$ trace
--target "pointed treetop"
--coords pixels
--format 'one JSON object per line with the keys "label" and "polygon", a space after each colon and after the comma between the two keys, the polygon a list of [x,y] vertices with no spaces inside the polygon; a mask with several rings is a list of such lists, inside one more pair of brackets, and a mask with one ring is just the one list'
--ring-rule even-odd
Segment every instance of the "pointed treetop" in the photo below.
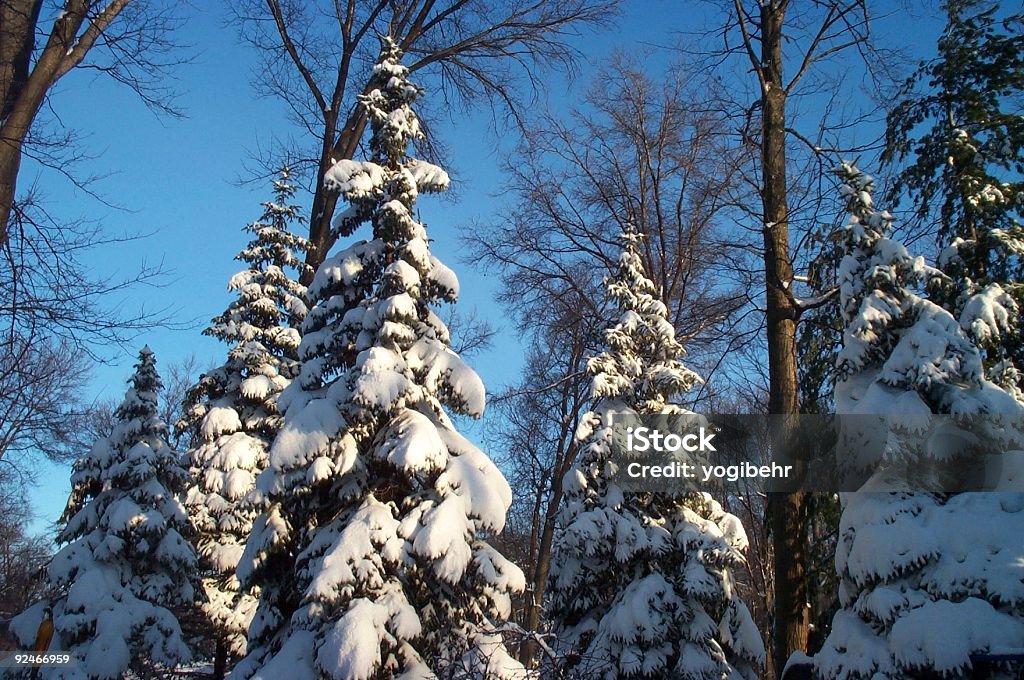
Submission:
{"label": "pointed treetop", "polygon": [[843,193],[847,198],[850,213],[846,228],[846,251],[839,268],[840,300],[845,323],[843,346],[837,358],[837,367],[843,380],[836,387],[837,408],[847,413],[880,406],[873,400],[862,400],[855,390],[863,381],[849,379],[859,372],[884,385],[918,393],[925,408],[937,413],[1001,412],[1006,395],[986,381],[978,348],[950,312],[914,291],[946,276],[925,263],[923,257],[911,255],[903,244],[880,233],[892,218],[873,208],[869,192],[871,181],[851,164],[844,164],[835,172],[844,182]]}
{"label": "pointed treetop", "polygon": [[409,142],[422,136],[418,118],[409,106],[422,95],[423,90],[408,80],[409,69],[401,63],[402,51],[390,36],[383,36],[381,40],[381,55],[373,69],[370,84],[370,91],[357,99],[367,110],[372,129],[370,148],[376,160],[383,162],[393,168],[397,167],[405,155]]}
{"label": "pointed treetop", "polygon": [[879,211],[874,206],[872,195],[875,189],[875,179],[849,162],[844,162],[832,170],[842,183],[840,191],[846,202],[846,209],[850,216],[847,226],[848,229],[854,229],[860,236],[862,230],[870,230],[866,235],[876,239],[887,234],[894,219],[888,211]]}
{"label": "pointed treetop", "polygon": [[657,288],[647,276],[639,250],[644,237],[630,226],[619,236],[623,246],[616,273],[605,279],[607,292],[621,312],[618,323],[604,332],[608,349],[588,361],[588,370],[592,376],[592,397],[618,397],[632,399],[642,411],[659,412],[675,397],[687,391],[700,382],[700,377],[681,362],[686,353],[684,347],[676,338],[675,329],[669,320],[667,307],[658,296]]}
{"label": "pointed treetop", "polygon": [[147,344],[139,351],[139,359],[135,366],[135,372],[127,381],[130,386],[126,393],[124,400],[115,412],[119,418],[142,417],[156,416],[158,408],[157,393],[163,386],[162,382],[156,368],[156,362],[155,355]]}

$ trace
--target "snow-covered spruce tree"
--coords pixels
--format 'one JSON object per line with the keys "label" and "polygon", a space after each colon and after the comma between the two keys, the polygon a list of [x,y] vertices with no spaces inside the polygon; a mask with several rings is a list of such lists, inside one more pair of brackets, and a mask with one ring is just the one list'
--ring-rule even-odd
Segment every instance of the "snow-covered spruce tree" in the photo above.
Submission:
{"label": "snow-covered spruce tree", "polygon": [[[186,538],[189,528],[185,511],[177,498],[184,486],[186,474],[167,442],[167,428],[157,415],[157,392],[161,386],[152,351],[144,346],[125,398],[115,412],[117,421],[110,436],[97,441],[89,453],[75,462],[70,495],[58,541],[65,544],[48,567],[49,582],[61,595],[52,604],[55,633],[50,649],[73,651],[81,658],[81,664],[44,669],[43,678],[105,679],[122,677],[130,670],[145,673],[156,667],[172,668],[190,659],[190,652],[182,639],[179,623],[169,607],[193,605],[198,593],[196,554]],[[24,649],[31,649],[46,603],[39,603],[15,619],[12,627]]]}
{"label": "snow-covered spruce tree", "polygon": [[499,470],[480,450],[457,432],[445,410],[479,416],[485,404],[481,380],[449,347],[448,331],[430,307],[455,300],[459,285],[452,271],[430,254],[425,226],[412,217],[418,192],[445,190],[449,178],[441,168],[407,157],[407,146],[422,134],[410,105],[422,92],[407,79],[397,46],[386,37],[366,95],[359,97],[371,123],[370,161],[338,161],[325,179],[351,206],[337,224],[347,234],[365,220],[372,224],[372,239],[354,244],[323,262],[309,287],[312,306],[303,328],[301,376],[287,388],[278,403],[287,407],[284,426],[271,448],[268,467],[256,482],[271,504],[256,522],[238,571],[243,583],[260,584],[260,604],[249,633],[249,652],[230,677],[359,680],[391,678],[519,678],[525,672],[505,649],[498,630],[511,611],[510,591],[523,588],[523,573],[486,543],[486,533],[501,531],[512,493]]}
{"label": "snow-covered spruce tree", "polygon": [[298,373],[299,327],[307,312],[306,289],[296,281],[307,268],[302,259],[307,241],[291,233],[288,226],[300,217],[299,208],[291,203],[296,190],[286,167],[274,183],[274,199],[265,203],[262,217],[245,228],[255,236],[236,258],[248,266],[229,280],[228,288],[238,294],[224,313],[213,319],[212,325],[203,332],[231,345],[225,364],[205,373],[186,396],[185,415],[176,425],[179,431],[188,434],[193,447],[187,454],[190,476],[185,503],[196,532],[195,542],[204,574],[203,585],[208,599],[202,610],[217,634],[216,675],[222,676],[227,654],[245,655],[247,629],[256,608],[256,597],[240,591],[235,571],[259,508],[259,498],[250,497],[257,476],[266,466],[267,452],[283,421],[276,407],[278,395]]}
{"label": "snow-covered spruce tree", "polygon": [[605,331],[607,349],[588,362],[595,408],[583,417],[577,436],[581,453],[564,481],[565,501],[558,520],[549,585],[549,613],[567,661],[564,671],[572,677],[612,680],[619,678],[756,678],[756,667],[764,662],[764,645],[747,609],[736,593],[731,569],[742,563],[747,538],[739,521],[704,492],[681,496],[653,493],[626,493],[609,479],[613,415],[687,414],[672,400],[695,385],[700,378],[680,362],[685,353],[650,280],[646,276],[638,251],[639,235],[627,231],[617,273],[607,279],[607,290],[622,312],[616,324]]}
{"label": "snow-covered spruce tree", "polygon": [[[936,673],[944,677],[988,677],[970,674],[970,654],[1024,647],[1024,495],[1017,493],[856,493],[842,494],[843,508],[836,565],[840,578],[840,610],[834,617],[832,631],[813,661],[820,678],[910,678]],[[938,415],[1011,414],[1019,425],[1022,409],[1009,393],[984,378],[981,356],[968,335],[948,311],[912,292],[939,274],[886,235],[891,216],[872,207],[871,179],[849,164],[838,168],[850,215],[845,229],[847,252],[840,266],[841,303],[846,325],[835,398],[838,413],[904,415],[918,418]],[[1021,434],[1008,426],[984,442],[993,454],[1020,446]],[[912,455],[908,450],[885,451],[895,457]],[[915,451],[918,461],[928,451]]]}
{"label": "snow-covered spruce tree", "polygon": [[[893,193],[906,192],[915,203],[920,218],[938,217],[941,254],[937,265],[949,276],[930,291],[930,298],[951,312],[981,351],[989,378],[1008,389],[1024,404],[1024,333],[1024,221],[1024,114],[1020,110],[1024,87],[1024,13],[1005,13],[998,4],[987,0],[945,0],[943,4],[948,20],[934,59],[924,64],[908,82],[901,97],[889,115],[886,156],[891,162],[910,161],[899,175]],[[998,315],[977,323],[979,308],[994,312]],[[914,92],[919,83],[925,84],[924,92]]]}

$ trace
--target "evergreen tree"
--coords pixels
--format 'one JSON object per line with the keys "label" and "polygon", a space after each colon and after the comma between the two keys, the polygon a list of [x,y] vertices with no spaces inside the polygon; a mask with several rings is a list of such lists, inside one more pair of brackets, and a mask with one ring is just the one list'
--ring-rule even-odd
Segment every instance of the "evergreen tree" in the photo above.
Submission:
{"label": "evergreen tree", "polygon": [[731,569],[741,564],[747,538],[737,517],[727,513],[707,493],[692,493],[683,498],[657,493],[626,493],[607,478],[610,462],[613,415],[689,414],[672,400],[695,385],[700,378],[680,361],[685,354],[652,283],[646,276],[638,251],[639,235],[627,231],[617,273],[606,281],[609,296],[618,303],[621,318],[605,332],[607,349],[588,362],[595,408],[582,419],[577,435],[581,453],[564,481],[565,499],[553,550],[549,609],[558,639],[569,648],[569,672],[580,678],[756,678],[756,666],[764,662],[764,646],[747,609],[736,594]]}
{"label": "evergreen tree", "polygon": [[431,255],[426,230],[413,216],[417,194],[445,190],[449,178],[441,168],[407,157],[407,146],[423,136],[411,104],[422,92],[408,80],[399,48],[386,37],[366,94],[359,99],[371,123],[370,161],[338,161],[325,179],[351,206],[335,224],[344,235],[369,220],[373,238],[356,243],[323,262],[309,287],[313,305],[303,327],[301,375],[281,395],[286,420],[271,449],[268,468],[256,482],[271,504],[256,522],[238,570],[242,582],[261,585],[259,608],[249,632],[249,652],[231,677],[357,680],[391,678],[519,678],[525,671],[506,651],[497,629],[511,612],[510,592],[523,588],[523,573],[485,542],[485,534],[502,530],[512,491],[497,468],[480,450],[457,432],[446,410],[479,417],[485,404],[481,379],[450,349],[447,328],[430,307],[457,299],[458,282],[453,272]]}
{"label": "evergreen tree", "polygon": [[[906,85],[903,96],[888,117],[886,159],[893,163],[910,160],[894,187],[893,196],[903,190],[914,200],[919,217],[928,218],[938,207],[940,257],[938,265],[948,276],[931,289],[931,298],[952,313],[982,352],[989,377],[1024,400],[1020,390],[1024,385],[1024,336],[1021,332],[1024,297],[1024,180],[1024,112],[1024,14],[1019,12],[999,18],[999,4],[984,0],[945,0],[948,23],[938,43],[938,57],[922,66]],[[914,88],[923,81],[929,89],[923,94],[914,94]]]}
{"label": "evergreen tree", "polygon": [[[865,491],[844,495],[836,564],[840,579],[840,609],[822,650],[815,657],[816,674],[822,678],[920,678],[932,673],[945,677],[989,677],[972,674],[970,654],[1024,646],[1024,550],[1019,539],[1024,531],[1024,493],[873,493]],[[922,466],[934,451],[900,436],[900,417],[914,418],[917,428],[931,415],[1010,414],[1010,421],[979,441],[993,455],[1021,445],[1019,422],[1024,410],[1006,391],[984,378],[980,352],[951,313],[912,291],[943,275],[909,254],[904,246],[886,236],[892,216],[872,207],[872,180],[851,165],[839,167],[850,218],[845,229],[847,253],[840,266],[841,304],[846,326],[838,367],[842,376],[834,394],[838,413],[889,415],[889,427],[873,438],[884,445],[849,447],[862,458],[853,465],[863,467],[884,456]]]}
{"label": "evergreen tree", "polygon": [[47,669],[43,677],[105,679],[122,677],[130,671],[144,674],[156,667],[172,668],[191,659],[182,637],[179,624],[169,607],[193,605],[198,593],[196,554],[186,539],[189,528],[186,513],[176,496],[183,490],[186,474],[167,442],[167,427],[157,416],[157,393],[161,386],[152,351],[144,346],[125,397],[115,413],[117,421],[110,436],[97,441],[89,453],[75,462],[70,497],[62,519],[66,523],[57,538],[64,545],[48,567],[49,582],[61,594],[53,603],[40,603],[16,618],[12,626],[24,648],[31,649],[44,609],[51,605],[55,635],[49,648],[74,652],[82,661],[77,665]]}
{"label": "evergreen tree", "polygon": [[[299,208],[291,203],[297,187],[290,183],[290,171],[285,167],[274,184],[274,199],[265,203],[262,217],[245,228],[255,236],[237,258],[248,266],[230,279],[228,288],[238,295],[204,333],[232,345],[224,364],[204,374],[186,396],[185,415],[177,424],[178,431],[189,433],[193,446],[188,455],[191,479],[185,501],[197,536],[195,542],[205,575],[203,583],[207,597],[202,610],[218,635],[215,675],[222,678],[228,653],[238,656],[245,655],[246,635],[257,602],[253,595],[240,591],[235,571],[254,520],[260,509],[259,499],[252,496],[256,477],[266,466],[267,452],[283,421],[276,407],[278,395],[298,373],[299,327],[307,312],[305,287],[295,281],[306,269],[302,258],[307,242],[289,231],[290,224],[300,219]],[[297,273],[294,279],[288,275],[288,269]]]}

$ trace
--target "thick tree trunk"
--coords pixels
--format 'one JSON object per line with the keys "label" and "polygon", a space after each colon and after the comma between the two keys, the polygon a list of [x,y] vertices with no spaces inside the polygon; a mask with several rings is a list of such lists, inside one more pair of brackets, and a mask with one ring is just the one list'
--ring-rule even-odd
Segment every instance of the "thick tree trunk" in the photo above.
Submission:
{"label": "thick tree trunk", "polygon": [[91,20],[84,34],[78,37],[91,5],[85,0],[68,0],[50,32],[45,46],[29,69],[40,12],[40,3],[29,0],[0,0],[0,38],[3,44],[0,48],[0,85],[2,89],[2,116],[0,120],[0,247],[6,243],[16,192],[16,184],[24,143],[30,128],[50,89],[59,79],[78,64],[109,24],[130,0],[113,0]]}
{"label": "thick tree trunk", "polygon": [[35,44],[35,29],[41,10],[42,0],[0,0],[0,122],[10,114],[14,102],[24,87],[28,79],[31,57]]}
{"label": "thick tree trunk", "polygon": [[[789,290],[793,275],[789,249],[786,147],[786,97],[782,76],[782,45],[785,4],[763,3],[761,8],[762,30],[762,149],[764,233],[764,247],[769,375],[769,412],[773,414],[797,414],[799,409],[797,371],[796,326],[798,315]],[[809,626],[806,574],[806,536],[807,510],[805,493],[775,494],[769,501],[768,510],[774,545],[774,633],[773,660],[777,672],[781,673],[790,654],[797,650],[806,651]]]}
{"label": "thick tree trunk", "polygon": [[13,212],[17,178],[20,168],[23,145],[37,107],[29,112],[18,107],[8,116],[0,127],[0,247],[7,243],[8,231]]}
{"label": "thick tree trunk", "polygon": [[336,210],[338,199],[338,193],[328,192],[324,187],[324,178],[333,163],[342,159],[353,159],[364,131],[367,120],[361,106],[357,105],[339,134],[336,142],[324,150],[317,172],[316,184],[310,219],[309,241],[310,245],[306,255],[306,264],[311,268],[299,279],[305,286],[311,282],[316,270],[326,257],[336,240],[331,227],[332,218]]}
{"label": "thick tree trunk", "polygon": [[0,246],[6,243],[9,223],[15,195],[17,174],[19,170],[22,148],[32,118],[26,119],[24,111],[18,111],[15,106],[26,87],[29,77],[31,57],[35,46],[35,31],[43,0],[0,0]]}

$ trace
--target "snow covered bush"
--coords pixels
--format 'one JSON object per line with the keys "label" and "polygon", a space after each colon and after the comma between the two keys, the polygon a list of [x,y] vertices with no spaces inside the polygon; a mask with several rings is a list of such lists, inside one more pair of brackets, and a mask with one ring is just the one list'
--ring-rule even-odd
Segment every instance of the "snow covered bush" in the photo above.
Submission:
{"label": "snow covered bush", "polygon": [[298,329],[307,312],[306,289],[295,279],[308,269],[300,258],[307,248],[305,240],[289,232],[289,224],[299,218],[299,209],[290,203],[296,190],[287,167],[274,183],[274,199],[263,204],[264,212],[260,219],[245,228],[255,237],[236,257],[248,266],[230,279],[228,287],[238,295],[204,333],[231,345],[226,363],[204,374],[186,396],[185,415],[176,425],[179,431],[189,433],[193,448],[186,454],[191,475],[185,501],[196,535],[195,543],[204,573],[203,585],[208,599],[202,610],[216,631],[223,652],[244,656],[248,625],[255,611],[256,597],[240,591],[235,571],[253,522],[260,509],[259,499],[251,495],[257,475],[266,467],[268,449],[283,421],[276,407],[278,395],[297,374]]}
{"label": "snow covered bush", "polygon": [[646,276],[638,253],[639,235],[626,232],[618,272],[607,280],[608,294],[619,304],[619,321],[605,332],[607,350],[588,361],[596,406],[582,420],[577,435],[581,453],[564,481],[565,499],[558,520],[549,584],[549,612],[571,677],[611,680],[619,678],[757,678],[756,667],[764,662],[764,645],[747,609],[736,593],[731,569],[741,564],[747,539],[739,520],[704,492],[681,496],[653,493],[626,493],[609,479],[613,415],[688,414],[672,400],[695,385],[700,379],[680,361],[685,354],[652,283]]}
{"label": "snow covered bush", "polygon": [[[1024,648],[1024,493],[875,493],[866,491],[844,494],[836,565],[840,578],[840,609],[821,651],[813,659],[819,678],[907,678],[935,672],[944,677],[972,677],[970,654]],[[838,168],[850,215],[845,229],[847,252],[841,264],[841,304],[846,323],[844,347],[838,361],[843,377],[835,389],[838,413],[885,414],[922,423],[933,415],[1008,414],[1004,428],[984,434],[981,442],[998,461],[1006,449],[1022,447],[1020,425],[1024,410],[1009,393],[985,379],[980,352],[950,312],[912,292],[939,274],[885,235],[892,217],[872,207],[872,180],[850,164]],[[908,452],[897,445],[892,451],[852,452],[868,459],[904,457],[918,463],[931,453],[926,446]],[[884,440],[901,442],[894,424]]]}
{"label": "snow covered bush", "polygon": [[367,92],[359,100],[369,116],[371,161],[341,160],[327,174],[325,183],[351,205],[335,223],[343,235],[370,221],[373,237],[355,243],[323,262],[309,288],[312,305],[303,327],[300,375],[279,398],[286,420],[269,453],[269,464],[256,483],[270,503],[255,523],[238,571],[243,584],[260,585],[260,602],[249,633],[249,652],[230,677],[359,680],[386,678],[520,678],[525,673],[503,646],[499,630],[511,612],[510,593],[523,587],[523,573],[486,543],[486,535],[502,530],[512,491],[496,466],[454,427],[447,410],[479,417],[484,407],[484,388],[478,376],[450,349],[448,331],[431,307],[456,300],[459,284],[453,272],[431,255],[425,226],[414,218],[417,194],[445,190],[449,178],[441,168],[407,157],[408,144],[422,135],[411,104],[422,92],[408,80],[398,47],[386,37]]}
{"label": "snow covered bush", "polygon": [[42,678],[93,679],[121,678],[130,670],[141,673],[156,667],[172,668],[191,659],[171,607],[193,605],[198,593],[196,554],[186,538],[189,528],[185,511],[177,497],[184,487],[185,472],[167,441],[167,427],[157,416],[157,392],[161,386],[152,351],[144,346],[125,397],[115,413],[117,421],[110,436],[97,441],[89,453],[75,462],[70,496],[57,540],[64,544],[47,569],[49,580],[59,595],[52,603],[41,602],[15,618],[11,627],[23,649],[31,649],[46,605],[52,606],[55,633],[49,649],[75,652],[81,664],[42,669]]}

